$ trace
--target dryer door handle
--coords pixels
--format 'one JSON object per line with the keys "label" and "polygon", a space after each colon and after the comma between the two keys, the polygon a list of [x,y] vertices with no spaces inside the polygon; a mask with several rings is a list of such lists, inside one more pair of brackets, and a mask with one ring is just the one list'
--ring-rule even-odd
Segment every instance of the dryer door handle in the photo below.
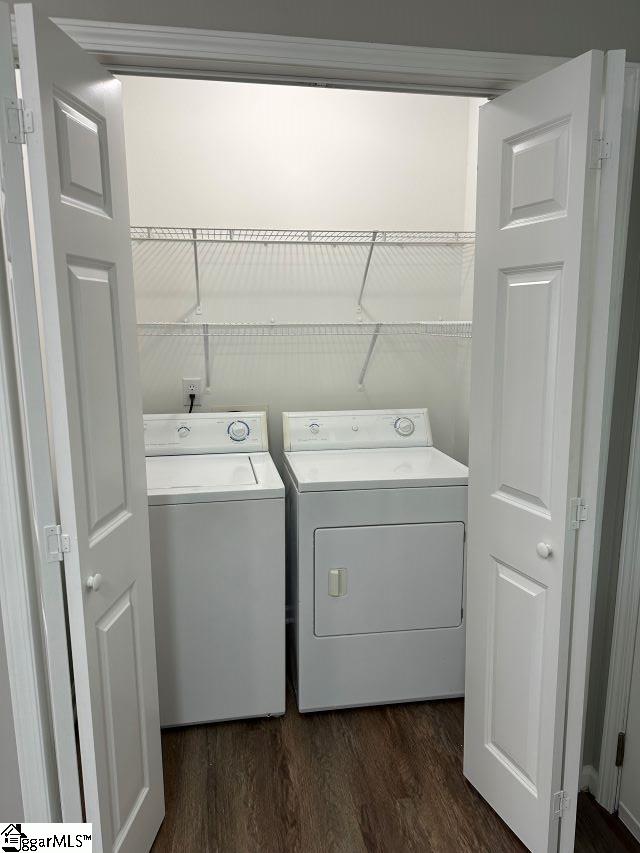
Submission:
{"label": "dryer door handle", "polygon": [[331,568],[328,573],[328,592],[329,596],[336,597],[344,596],[347,591],[347,568]]}

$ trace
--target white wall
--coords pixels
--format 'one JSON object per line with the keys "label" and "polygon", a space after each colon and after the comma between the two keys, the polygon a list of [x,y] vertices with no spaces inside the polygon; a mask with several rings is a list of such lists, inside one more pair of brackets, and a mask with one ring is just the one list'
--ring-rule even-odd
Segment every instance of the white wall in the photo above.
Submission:
{"label": "white wall", "polygon": [[430,96],[159,78],[123,77],[132,224],[331,229],[461,229],[465,223],[466,164],[469,112],[468,99]]}
{"label": "white wall", "polygon": [[[142,225],[327,229],[440,230],[473,228],[477,101],[409,94],[344,91],[217,82],[123,77],[125,124],[132,224]],[[193,250],[189,243],[134,243],[134,259],[138,320],[295,321],[454,319],[471,318],[472,246],[375,247],[361,315],[355,310],[367,253],[367,246],[202,245],[199,251],[202,315],[195,316]],[[286,410],[429,406],[437,446],[463,460],[467,458],[469,340],[407,336],[379,339],[362,392],[356,384],[370,341],[368,334],[339,337],[210,339],[211,386],[204,399],[204,409],[268,408],[271,445],[277,458],[281,445],[281,411]],[[141,338],[141,367],[146,411],[180,411],[182,377],[205,378],[202,338]]]}
{"label": "white wall", "polygon": [[621,773],[619,803],[619,815],[621,819],[640,842],[640,631],[636,631],[636,638],[628,715],[627,719],[624,761]]}

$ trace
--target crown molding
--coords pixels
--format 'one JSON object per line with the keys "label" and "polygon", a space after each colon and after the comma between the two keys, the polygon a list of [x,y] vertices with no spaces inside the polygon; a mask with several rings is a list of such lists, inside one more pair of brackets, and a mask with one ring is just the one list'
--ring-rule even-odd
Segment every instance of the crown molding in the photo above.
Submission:
{"label": "crown molding", "polygon": [[166,73],[190,76],[208,76],[220,78],[409,90],[490,96],[506,91],[561,64],[565,60],[557,57],[494,53],[354,42],[234,32],[54,18],[54,22],[79,44],[112,70],[133,73]]}

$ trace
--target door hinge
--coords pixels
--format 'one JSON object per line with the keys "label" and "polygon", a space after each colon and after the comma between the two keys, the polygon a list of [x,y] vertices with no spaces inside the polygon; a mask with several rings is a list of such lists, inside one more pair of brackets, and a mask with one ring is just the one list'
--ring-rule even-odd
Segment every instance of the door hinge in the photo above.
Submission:
{"label": "door hinge", "polygon": [[617,740],[617,744],[615,762],[615,767],[622,767],[624,760],[625,749],[626,733],[624,732],[619,732]]}
{"label": "door hinge", "polygon": [[8,143],[23,144],[26,140],[26,134],[33,132],[34,127],[33,120],[33,112],[25,108],[21,99],[5,99],[5,122],[7,138]]}
{"label": "door hinge", "polygon": [[564,791],[555,792],[552,797],[552,819],[562,819],[564,812],[568,810],[570,803],[570,799]]}
{"label": "door hinge", "polygon": [[602,162],[611,158],[610,142],[599,132],[596,132],[592,138],[590,159],[591,157],[590,168],[594,169],[598,169],[602,168]]}
{"label": "door hinge", "polygon": [[582,523],[589,519],[589,508],[582,497],[572,498],[570,502],[570,527],[575,530],[579,529]]}
{"label": "door hinge", "polygon": [[69,535],[63,533],[60,525],[56,524],[44,526],[45,547],[47,562],[62,562],[65,553],[69,553],[71,548]]}

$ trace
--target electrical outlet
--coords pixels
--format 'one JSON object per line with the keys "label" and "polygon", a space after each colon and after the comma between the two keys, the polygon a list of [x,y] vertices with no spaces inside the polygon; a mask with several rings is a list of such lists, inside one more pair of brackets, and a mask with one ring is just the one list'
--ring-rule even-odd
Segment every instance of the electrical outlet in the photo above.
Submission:
{"label": "electrical outlet", "polygon": [[198,378],[194,379],[183,378],[183,405],[188,410],[190,406],[190,394],[195,394],[194,404],[194,408],[202,406],[202,380]]}

